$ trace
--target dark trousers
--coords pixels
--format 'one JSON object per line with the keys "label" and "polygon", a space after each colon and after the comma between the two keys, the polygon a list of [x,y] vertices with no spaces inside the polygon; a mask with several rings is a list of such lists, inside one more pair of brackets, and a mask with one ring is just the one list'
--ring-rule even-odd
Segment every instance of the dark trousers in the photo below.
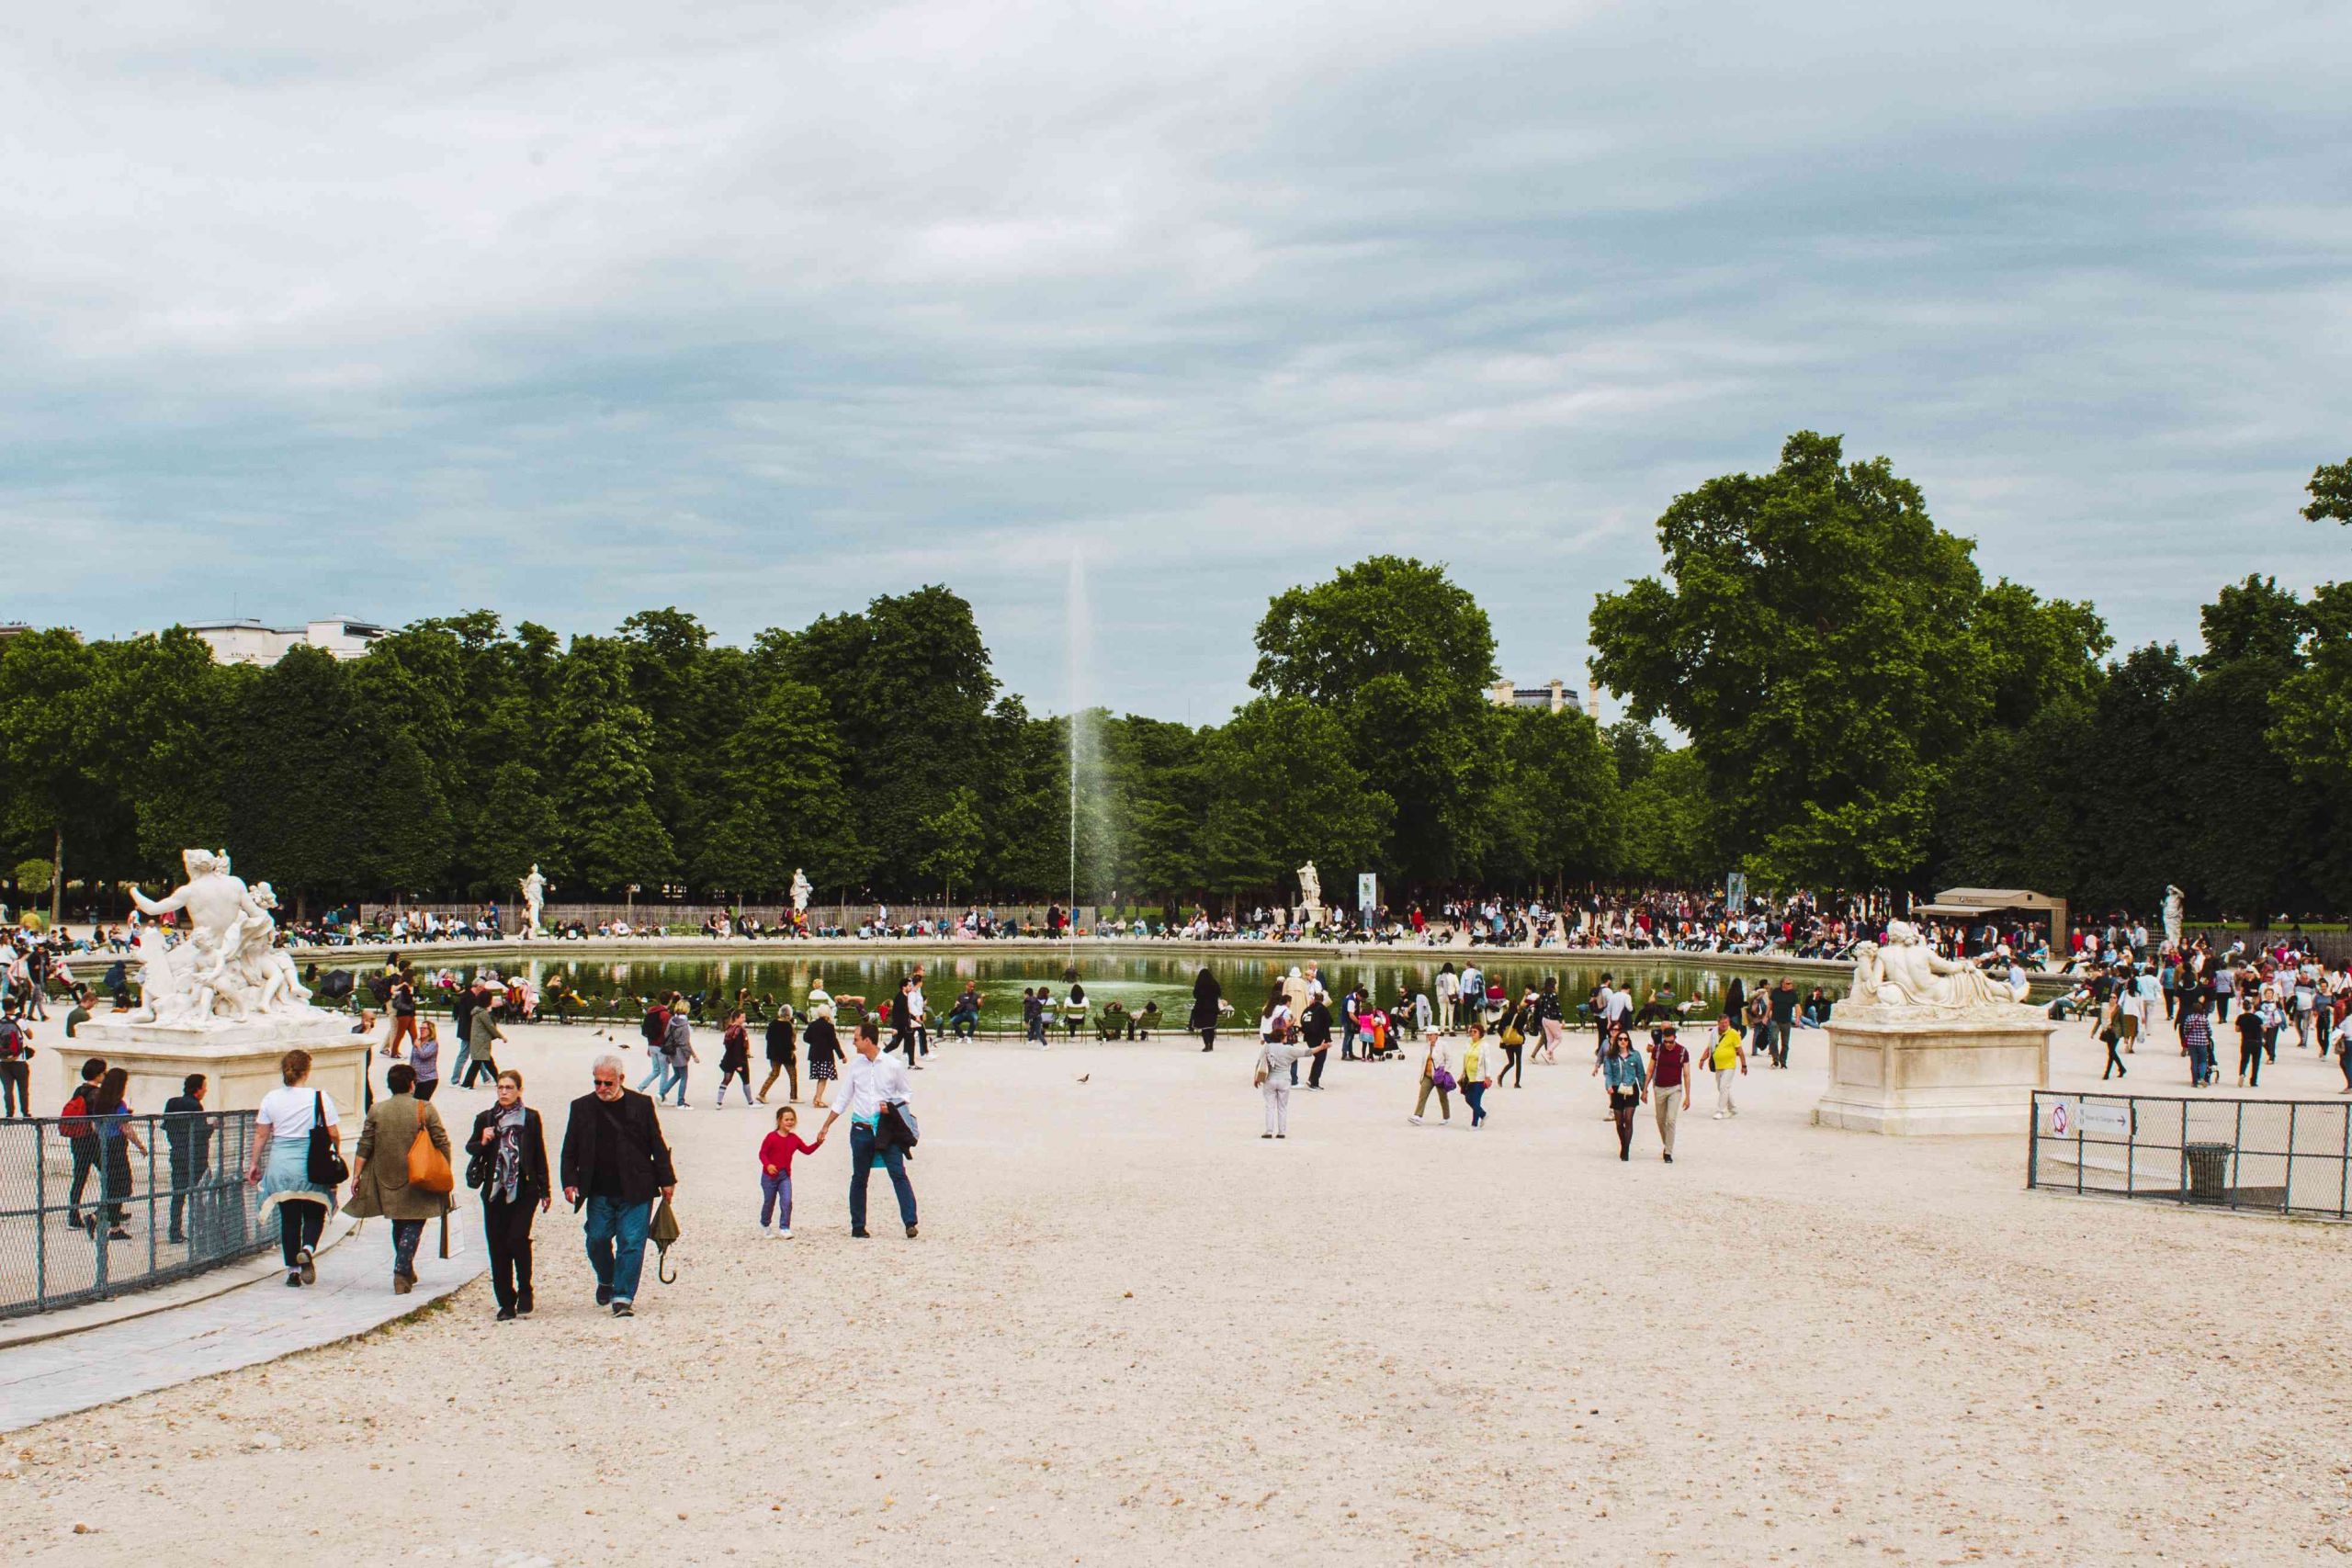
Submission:
{"label": "dark trousers", "polygon": [[413,1097],[420,1101],[429,1101],[437,1089],[440,1080],[436,1078],[432,1080],[420,1079],[415,1082],[413,1090]]}
{"label": "dark trousers", "polygon": [[103,1164],[102,1194],[106,1201],[106,1219],[110,1225],[121,1227],[128,1219],[127,1201],[133,1190],[130,1145],[126,1137],[118,1135],[107,1139]]}
{"label": "dark trousers", "polygon": [[1499,1046],[1505,1055],[1506,1065],[1496,1076],[1495,1081],[1498,1086],[1507,1077],[1511,1078],[1515,1087],[1523,1087],[1523,1059],[1524,1046],[1504,1043]]}
{"label": "dark trousers", "polygon": [[478,1079],[488,1079],[494,1087],[498,1071],[494,1059],[485,1055],[477,1054],[469,1056],[465,1072],[458,1080],[458,1087],[462,1089],[473,1089]]}
{"label": "dark trousers", "polygon": [[2128,1072],[2119,1055],[2119,1036],[2102,1036],[2107,1050],[2107,1067],[2102,1073],[2103,1081],[2110,1076],[2128,1076]]}
{"label": "dark trousers", "polygon": [[12,1118],[29,1116],[29,1063],[17,1059],[0,1062],[0,1096],[5,1096],[6,1116]]}
{"label": "dark trousers", "polygon": [[1314,1055],[1309,1073],[1308,1081],[1310,1087],[1318,1087],[1326,1061],[1329,1054],[1327,1050]]}
{"label": "dark trousers", "polygon": [[895,1030],[888,1049],[893,1051],[903,1049],[908,1063],[910,1066],[915,1064],[917,1056],[917,1042],[914,1031],[910,1028],[899,1028]]}
{"label": "dark trousers", "polygon": [[501,1309],[513,1309],[530,1301],[532,1293],[532,1230],[537,1202],[527,1188],[518,1187],[517,1200],[510,1203],[495,1198],[484,1199],[484,1224],[494,1296]]}
{"label": "dark trousers", "polygon": [[413,1280],[415,1277],[414,1259],[425,1225],[424,1221],[391,1220],[390,1224],[393,1247],[393,1269],[395,1276],[405,1276]]}
{"label": "dark trousers", "polygon": [[[850,1178],[849,1201],[853,1232],[866,1230],[867,1187],[876,1153],[875,1130],[854,1121],[851,1125]],[[905,1172],[903,1150],[893,1145],[880,1155],[897,1197],[902,1222],[910,1227],[917,1224],[916,1197]]]}
{"label": "dark trousers", "polygon": [[2258,1087],[2260,1070],[2265,1059],[2264,1048],[2259,1042],[2241,1044],[2238,1072],[2241,1077],[2250,1076],[2250,1086]]}
{"label": "dark trousers", "polygon": [[85,1186],[93,1171],[98,1168],[101,1158],[100,1140],[93,1134],[71,1138],[70,1143],[72,1169],[68,1208],[69,1219],[77,1223]]}
{"label": "dark trousers", "polygon": [[168,1219],[169,1235],[176,1240],[185,1235],[185,1212],[191,1190],[203,1182],[209,1171],[209,1158],[196,1153],[182,1154],[175,1151],[171,1162],[172,1188]]}
{"label": "dark trousers", "polygon": [[281,1253],[285,1266],[290,1269],[298,1264],[298,1253],[303,1248],[314,1247],[322,1233],[326,1215],[324,1204],[300,1201],[281,1201],[277,1207],[280,1228]]}
{"label": "dark trousers", "polygon": [[1775,1021],[1770,1027],[1770,1036],[1771,1058],[1775,1066],[1785,1069],[1788,1065],[1792,1023]]}

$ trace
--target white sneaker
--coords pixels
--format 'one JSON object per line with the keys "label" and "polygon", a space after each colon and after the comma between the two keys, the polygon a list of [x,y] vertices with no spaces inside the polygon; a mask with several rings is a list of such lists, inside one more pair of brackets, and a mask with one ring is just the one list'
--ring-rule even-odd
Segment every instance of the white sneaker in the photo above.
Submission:
{"label": "white sneaker", "polygon": [[1713,1114],[1713,1119],[1717,1120],[1722,1120],[1725,1119],[1725,1112],[1718,1111]]}
{"label": "white sneaker", "polygon": [[793,1233],[787,1228],[777,1231],[776,1235],[778,1239],[793,1239]]}
{"label": "white sneaker", "polygon": [[1423,1125],[1423,1117],[1419,1114],[1408,1115],[1408,1122],[1413,1125]]}

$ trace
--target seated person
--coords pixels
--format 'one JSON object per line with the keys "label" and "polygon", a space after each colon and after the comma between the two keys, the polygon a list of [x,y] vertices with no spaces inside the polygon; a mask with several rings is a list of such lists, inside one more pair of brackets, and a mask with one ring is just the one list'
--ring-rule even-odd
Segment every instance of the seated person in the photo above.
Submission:
{"label": "seated person", "polygon": [[1156,1000],[1147,1000],[1143,1007],[1129,1013],[1126,1038],[1131,1041],[1149,1041],[1152,1030],[1160,1023],[1160,1011]]}

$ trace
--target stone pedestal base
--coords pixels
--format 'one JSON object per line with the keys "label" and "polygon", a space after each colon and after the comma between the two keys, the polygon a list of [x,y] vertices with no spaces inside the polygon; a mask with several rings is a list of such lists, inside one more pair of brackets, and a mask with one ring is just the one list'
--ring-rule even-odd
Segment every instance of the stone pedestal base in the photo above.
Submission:
{"label": "stone pedestal base", "polygon": [[199,1028],[132,1023],[102,1016],[82,1025],[73,1042],[59,1042],[73,1061],[69,1073],[86,1056],[96,1055],[130,1071],[129,1102],[142,1113],[161,1112],[166,1100],[180,1093],[186,1075],[201,1071],[210,1080],[205,1105],[213,1111],[255,1109],[264,1094],[281,1085],[280,1059],[287,1051],[300,1047],[313,1058],[309,1086],[329,1094],[345,1118],[356,1115],[363,1101],[368,1037],[348,1033],[350,1019],[307,1008],[300,1011]]}
{"label": "stone pedestal base", "polygon": [[1815,1124],[1894,1135],[2022,1133],[2028,1125],[2031,1090],[2048,1086],[2048,1040],[2058,1026],[2031,1009],[2018,1009],[2016,1016],[1894,1021],[1831,1020],[1826,1029],[1830,1050],[1830,1084],[1813,1113]]}

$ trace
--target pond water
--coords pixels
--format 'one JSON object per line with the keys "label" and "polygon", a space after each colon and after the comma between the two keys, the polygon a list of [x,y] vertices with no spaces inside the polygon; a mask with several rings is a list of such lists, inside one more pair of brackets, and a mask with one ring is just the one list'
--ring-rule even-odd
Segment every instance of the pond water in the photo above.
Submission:
{"label": "pond water", "polygon": [[[636,1016],[638,998],[673,990],[706,998],[700,1016],[713,1021],[725,1001],[743,991],[755,999],[788,1000],[799,1012],[817,976],[837,998],[864,996],[878,1010],[895,994],[900,978],[920,964],[925,971],[925,993],[936,1028],[967,981],[983,993],[982,1028],[1018,1031],[1023,988],[1047,985],[1057,998],[1066,995],[1072,976],[1083,982],[1092,1013],[1114,999],[1132,1013],[1156,1002],[1163,1027],[1181,1031],[1190,1011],[1194,976],[1205,963],[1234,1008],[1227,1028],[1255,1019],[1272,981],[1306,957],[1253,953],[1157,956],[1023,948],[999,953],[948,953],[894,947],[866,953],[566,964],[547,959],[484,965],[418,964],[420,974],[469,975],[477,967],[525,973],[550,1000],[569,987],[596,1017]],[[1547,955],[1479,951],[1480,966],[1516,997],[1521,987],[1556,976],[1569,1020],[1605,972],[1633,985],[1638,1002],[1657,988],[1662,999],[1719,1005],[1733,971],[1709,969],[1702,960],[1602,961],[1574,954]],[[1410,988],[1430,993],[1440,966],[1450,960],[1459,971],[1465,954],[1406,950],[1351,958],[1318,957],[1320,977],[1335,998],[1368,980],[1377,1001],[1390,1004]],[[1793,972],[1802,992],[1821,982],[1815,974]],[[1843,977],[1826,987],[1832,997],[1844,995]],[[1747,985],[1757,984],[1757,973],[1741,972]]]}

